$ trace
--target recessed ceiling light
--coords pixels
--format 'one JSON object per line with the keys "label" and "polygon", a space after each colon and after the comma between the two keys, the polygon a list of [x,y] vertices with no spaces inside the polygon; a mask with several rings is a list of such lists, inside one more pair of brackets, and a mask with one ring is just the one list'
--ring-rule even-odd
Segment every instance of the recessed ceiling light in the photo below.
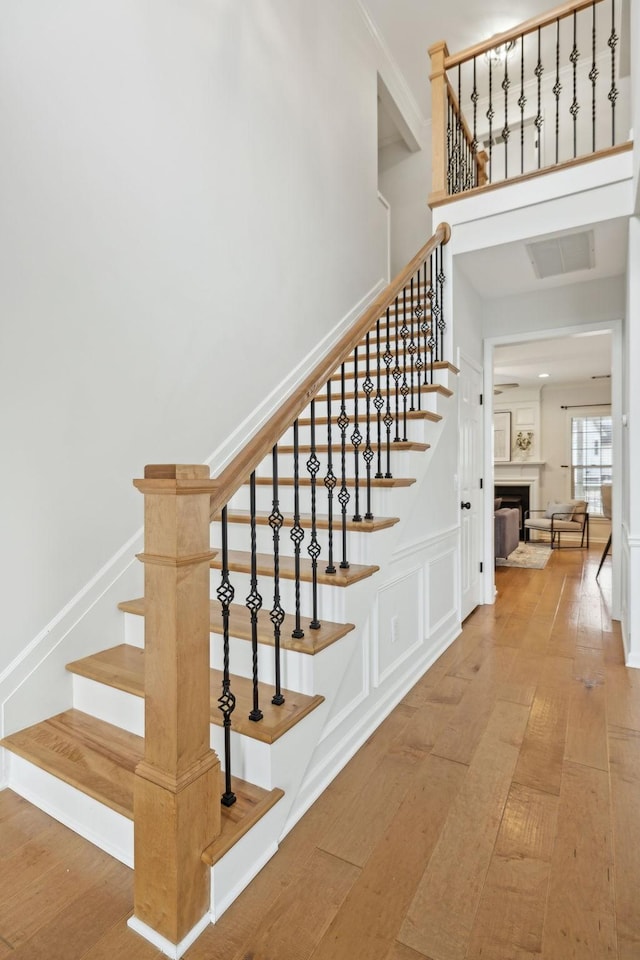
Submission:
{"label": "recessed ceiling light", "polygon": [[550,374],[546,373],[541,373],[537,376],[540,378],[549,378],[550,376]]}

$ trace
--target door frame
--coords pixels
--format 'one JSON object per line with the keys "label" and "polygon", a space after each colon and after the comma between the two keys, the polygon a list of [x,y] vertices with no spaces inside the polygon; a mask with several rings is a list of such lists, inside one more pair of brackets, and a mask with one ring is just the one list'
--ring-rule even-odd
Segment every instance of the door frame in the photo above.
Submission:
{"label": "door frame", "polygon": [[[612,474],[613,511],[611,520],[612,542],[618,546],[612,550],[612,618],[621,619],[621,552],[622,438],[622,320],[618,319],[566,326],[559,326],[508,335],[490,337],[483,339],[484,369],[484,465],[485,487],[494,485],[494,473],[492,456],[493,380],[494,348],[499,345],[512,344],[564,337],[579,333],[607,330],[612,335],[611,384],[611,408],[613,429]],[[492,554],[493,534],[493,498],[485,497],[484,526],[484,552],[483,603],[494,604],[496,594],[494,558]]]}

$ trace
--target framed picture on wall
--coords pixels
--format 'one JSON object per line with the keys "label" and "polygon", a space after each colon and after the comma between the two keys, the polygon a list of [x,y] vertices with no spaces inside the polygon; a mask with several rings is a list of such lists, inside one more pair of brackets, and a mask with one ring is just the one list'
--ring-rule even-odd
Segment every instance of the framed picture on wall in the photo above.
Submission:
{"label": "framed picture on wall", "polygon": [[511,458],[511,411],[497,412],[493,414],[493,436],[494,462],[510,462]]}

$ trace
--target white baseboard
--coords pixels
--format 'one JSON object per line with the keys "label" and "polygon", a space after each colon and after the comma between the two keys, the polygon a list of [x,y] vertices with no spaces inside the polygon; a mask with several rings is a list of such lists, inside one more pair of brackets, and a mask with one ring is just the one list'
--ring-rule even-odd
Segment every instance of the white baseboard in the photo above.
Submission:
{"label": "white baseboard", "polygon": [[204,931],[211,922],[211,917],[208,912],[178,944],[174,944],[133,915],[128,921],[128,926],[146,940],[152,944],[171,960],[179,960],[187,950]]}

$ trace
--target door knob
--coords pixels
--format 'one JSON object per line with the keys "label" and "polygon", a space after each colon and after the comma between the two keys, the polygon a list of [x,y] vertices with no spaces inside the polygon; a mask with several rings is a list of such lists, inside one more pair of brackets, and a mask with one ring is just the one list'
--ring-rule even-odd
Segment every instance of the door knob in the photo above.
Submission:
{"label": "door knob", "polygon": [[469,501],[465,502],[463,502],[465,501],[461,502],[461,509],[471,509],[471,504]]}

